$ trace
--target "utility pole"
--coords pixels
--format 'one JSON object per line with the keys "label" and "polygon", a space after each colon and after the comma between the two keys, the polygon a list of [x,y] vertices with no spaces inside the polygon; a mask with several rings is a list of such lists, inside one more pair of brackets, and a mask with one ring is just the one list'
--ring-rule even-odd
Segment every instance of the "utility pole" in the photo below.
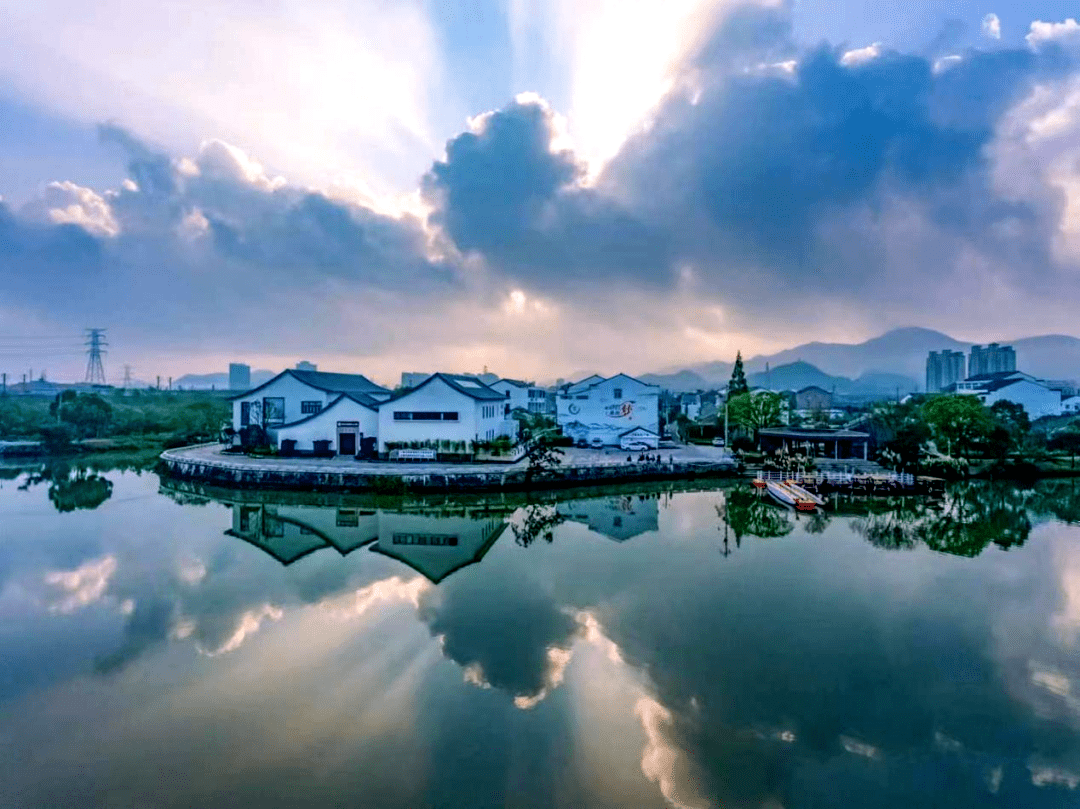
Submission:
{"label": "utility pole", "polygon": [[730,448],[728,436],[728,400],[725,398],[724,411],[724,440],[725,452],[729,451]]}
{"label": "utility pole", "polygon": [[128,389],[131,384],[131,370],[132,370],[130,365],[124,365],[124,370],[123,385],[124,389]]}
{"label": "utility pole", "polygon": [[84,343],[87,347],[88,360],[85,378],[85,383],[105,385],[106,379],[102,359],[103,355],[107,353],[108,342],[105,338],[105,329],[95,328],[87,328],[86,333],[86,338]]}

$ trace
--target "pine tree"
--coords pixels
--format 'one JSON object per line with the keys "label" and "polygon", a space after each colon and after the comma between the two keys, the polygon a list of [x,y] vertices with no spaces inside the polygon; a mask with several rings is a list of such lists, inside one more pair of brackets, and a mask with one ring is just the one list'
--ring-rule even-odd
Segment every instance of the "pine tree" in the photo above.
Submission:
{"label": "pine tree", "polygon": [[749,389],[745,374],[740,350],[736,358],[731,378],[728,387],[728,397],[729,401],[736,396],[741,394],[748,393]]}

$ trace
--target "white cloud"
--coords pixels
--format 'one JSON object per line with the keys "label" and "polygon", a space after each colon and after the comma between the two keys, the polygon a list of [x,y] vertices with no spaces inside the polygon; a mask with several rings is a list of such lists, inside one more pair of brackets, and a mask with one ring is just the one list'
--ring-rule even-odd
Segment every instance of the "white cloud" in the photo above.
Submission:
{"label": "white cloud", "polygon": [[243,612],[239,618],[233,632],[223,643],[216,647],[208,648],[199,643],[195,646],[201,654],[210,657],[216,656],[234,651],[241,646],[247,637],[259,631],[265,618],[276,622],[283,617],[283,611],[271,604],[264,604],[257,608]]}
{"label": "white cloud", "polygon": [[1064,787],[1070,790],[1076,790],[1080,785],[1080,774],[1055,766],[1029,764],[1028,768],[1031,774],[1031,783],[1038,787]]}
{"label": "white cloud", "polygon": [[958,55],[948,55],[935,60],[932,70],[936,74],[940,74],[962,62],[962,56]]}
{"label": "white cloud", "polygon": [[221,133],[305,181],[323,184],[334,174],[360,174],[381,193],[407,190],[440,145],[429,120],[428,107],[443,79],[439,42],[422,0],[314,0],[300,4],[246,0],[225,4],[205,0],[151,5],[125,0],[102,0],[92,5],[72,5],[62,0],[0,0],[0,77],[23,94],[80,122],[118,121],[177,151],[188,149],[206,133]]}
{"label": "white cloud", "polygon": [[983,35],[989,38],[997,40],[1001,40],[1001,26],[999,17],[994,13],[988,13],[982,20],[981,28]]}
{"label": "white cloud", "polygon": [[1064,45],[1073,45],[1080,44],[1080,25],[1075,18],[1069,18],[1061,22],[1055,22],[1033,21],[1030,26],[1030,30],[1025,38],[1029,45],[1035,48],[1052,43]]}
{"label": "white cloud", "polygon": [[700,36],[710,31],[720,15],[738,3],[727,0],[596,0],[586,4],[573,0],[511,0],[510,9],[511,37],[518,63],[528,58],[525,52],[538,29],[554,63],[567,66],[569,75],[567,118],[579,154],[588,162],[592,175],[617,152],[626,137],[644,124],[649,112],[674,84],[678,66],[698,45]]}
{"label": "white cloud", "polygon": [[70,614],[98,601],[106,594],[111,580],[117,569],[117,559],[110,555],[94,560],[88,561],[74,570],[64,571],[49,571],[44,576],[45,583],[63,591],[63,595],[49,606],[50,611],[65,614]]}
{"label": "white cloud", "polygon": [[868,46],[862,48],[846,51],[841,58],[841,64],[851,67],[861,65],[871,61],[879,57],[881,53],[881,43],[875,42]]}
{"label": "white cloud", "polygon": [[49,182],[43,190],[41,197],[23,207],[22,213],[30,218],[55,224],[71,224],[80,226],[96,236],[105,237],[117,236],[120,229],[108,199],[92,190],[70,181]]}

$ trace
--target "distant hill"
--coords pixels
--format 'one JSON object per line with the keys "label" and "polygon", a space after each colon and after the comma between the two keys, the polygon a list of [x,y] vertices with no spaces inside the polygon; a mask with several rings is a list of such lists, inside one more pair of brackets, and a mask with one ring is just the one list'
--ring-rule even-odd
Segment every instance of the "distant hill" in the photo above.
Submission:
{"label": "distant hill", "polygon": [[[213,388],[219,390],[229,389],[229,378],[228,373],[209,373],[207,374],[188,374],[173,380],[173,388],[181,388],[190,390],[207,389]],[[257,387],[275,376],[279,372],[261,369],[251,371],[251,387]]]}
{"label": "distant hill", "polygon": [[652,385],[656,385],[671,391],[694,391],[706,389],[712,386],[701,374],[686,370],[671,374],[645,374],[639,377],[640,381]]}
{"label": "distant hill", "polygon": [[[825,386],[806,370],[808,366],[829,377],[841,377],[853,386],[852,393],[884,393],[922,388],[927,354],[931,351],[947,349],[968,352],[972,344],[931,329],[908,327],[893,330],[861,343],[854,344],[811,342],[769,355],[758,355],[745,360],[748,379],[758,379],[754,374],[764,373],[767,364],[772,370],[774,388],[782,387],[776,375],[781,367],[795,367],[786,372],[792,380]],[[1060,379],[1080,379],[1080,338],[1064,335],[1047,335],[999,341],[1016,349],[1018,369],[1041,378]],[[703,379],[705,384],[696,387],[711,387],[725,383],[730,378],[732,362],[712,361],[649,376],[659,378],[685,379],[689,385],[694,377],[682,375],[688,372]],[[844,383],[837,381],[837,391],[841,393]]]}

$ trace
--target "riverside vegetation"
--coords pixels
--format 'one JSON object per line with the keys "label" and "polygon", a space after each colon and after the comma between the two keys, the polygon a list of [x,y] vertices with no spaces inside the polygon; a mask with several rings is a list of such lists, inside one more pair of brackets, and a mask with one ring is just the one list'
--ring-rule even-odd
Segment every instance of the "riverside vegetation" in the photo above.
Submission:
{"label": "riverside vegetation", "polygon": [[7,396],[0,396],[0,440],[28,440],[41,442],[46,452],[55,455],[89,451],[158,450],[219,439],[223,428],[230,418],[230,403],[217,395],[206,392],[166,392],[151,390],[116,391],[102,394],[66,391],[53,399]]}

